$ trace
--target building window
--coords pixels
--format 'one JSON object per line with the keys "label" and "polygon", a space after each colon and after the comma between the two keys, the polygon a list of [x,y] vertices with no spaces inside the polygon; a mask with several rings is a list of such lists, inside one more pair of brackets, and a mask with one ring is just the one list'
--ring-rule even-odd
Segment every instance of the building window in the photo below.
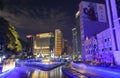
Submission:
{"label": "building window", "polygon": [[105,39],[105,43],[107,40],[108,39]]}
{"label": "building window", "polygon": [[102,53],[104,50],[105,49],[102,49]]}
{"label": "building window", "polygon": [[105,48],[106,51],[108,51],[108,48]]}
{"label": "building window", "polygon": [[112,49],[110,46],[109,50],[111,51]]}
{"label": "building window", "polygon": [[108,38],[108,41],[110,41],[110,38]]}

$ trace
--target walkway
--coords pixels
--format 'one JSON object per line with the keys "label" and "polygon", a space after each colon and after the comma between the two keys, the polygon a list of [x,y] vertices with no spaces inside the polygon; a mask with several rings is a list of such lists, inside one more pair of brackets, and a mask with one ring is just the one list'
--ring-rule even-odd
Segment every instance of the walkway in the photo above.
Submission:
{"label": "walkway", "polygon": [[116,69],[104,67],[93,66],[80,63],[81,64],[73,63],[72,62],[73,69],[83,74],[85,74],[89,76],[91,77],[89,78],[95,78],[91,76],[94,76],[102,78],[120,78],[120,69]]}

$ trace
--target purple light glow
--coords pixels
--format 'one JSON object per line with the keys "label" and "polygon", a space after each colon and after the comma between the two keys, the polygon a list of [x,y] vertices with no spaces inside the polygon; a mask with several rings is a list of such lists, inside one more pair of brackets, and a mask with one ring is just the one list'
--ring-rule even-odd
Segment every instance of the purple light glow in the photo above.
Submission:
{"label": "purple light glow", "polygon": [[[28,78],[26,71],[29,69],[26,67],[15,67],[15,68],[1,74],[0,73],[0,78],[14,78],[12,77],[17,78]],[[31,69],[30,69],[28,70],[33,70]]]}
{"label": "purple light glow", "polygon": [[13,71],[17,68],[12,68],[14,69],[11,69],[5,72],[0,74],[0,77],[1,78],[1,76],[3,76],[11,72],[12,71]]}
{"label": "purple light glow", "polygon": [[78,77],[67,71],[63,69],[62,68],[63,73],[64,73],[71,78],[78,78]]}
{"label": "purple light glow", "polygon": [[77,67],[75,68],[79,69],[83,68],[82,69],[87,71],[91,73],[95,73],[93,74],[100,76],[104,78],[120,78],[120,70],[119,69],[115,69],[102,67],[96,67],[98,66],[94,67],[96,66],[92,66],[84,64],[79,64],[73,63],[73,67]]}
{"label": "purple light glow", "polygon": [[120,33],[119,35],[120,31],[120,25],[119,21],[115,21],[119,19],[118,16],[116,6],[115,0],[106,0],[106,2],[107,12],[109,25],[111,32],[112,39],[112,43],[113,47],[112,45],[113,51],[113,52],[116,64],[119,65],[120,65],[120,59],[119,61],[120,57],[119,59],[120,55],[116,55],[116,53],[115,55],[116,51],[120,52],[120,43],[119,45],[120,41]]}

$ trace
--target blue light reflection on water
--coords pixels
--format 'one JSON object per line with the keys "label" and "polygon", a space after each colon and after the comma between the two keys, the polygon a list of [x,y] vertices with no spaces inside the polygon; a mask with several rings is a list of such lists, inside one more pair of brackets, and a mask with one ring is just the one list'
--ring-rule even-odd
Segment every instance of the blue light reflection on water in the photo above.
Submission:
{"label": "blue light reflection on water", "polygon": [[65,77],[64,76],[61,71],[61,67],[56,68],[50,71],[44,71],[31,67],[24,66],[20,67],[17,67],[13,69],[8,71],[1,74],[0,73],[0,78],[67,78]]}
{"label": "blue light reflection on water", "polygon": [[12,69],[7,71],[0,74],[0,78],[14,78],[12,77],[17,78],[28,78],[26,74],[26,70],[25,72],[26,69],[24,68],[16,67]]}
{"label": "blue light reflection on water", "polygon": [[[14,69],[11,69],[7,71],[0,74],[0,78],[3,76],[4,76],[12,71],[15,71],[16,68],[12,68]],[[9,78],[10,78],[10,77],[9,76]]]}

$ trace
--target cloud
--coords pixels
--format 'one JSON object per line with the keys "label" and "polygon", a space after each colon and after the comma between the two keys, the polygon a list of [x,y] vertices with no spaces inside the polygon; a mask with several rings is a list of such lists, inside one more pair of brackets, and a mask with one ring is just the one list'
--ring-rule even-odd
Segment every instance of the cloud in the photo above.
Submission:
{"label": "cloud", "polygon": [[22,13],[18,15],[17,14],[6,11],[2,11],[1,10],[0,15],[7,19],[10,23],[14,25],[18,28],[31,29],[36,30],[40,29],[38,30],[49,30],[47,29],[51,30],[57,28],[62,28],[62,29],[67,26],[67,24],[68,20],[67,22],[68,17],[64,12],[60,12],[52,9],[50,11],[44,10],[40,11],[36,10],[32,10],[28,11],[23,10],[19,11]]}
{"label": "cloud", "polygon": [[[53,31],[57,28],[59,28],[63,31],[65,36],[71,38],[70,36],[73,34],[71,32],[72,26],[73,25],[71,20],[72,19],[68,14],[67,12],[64,12],[60,9],[52,9],[50,8],[48,9],[44,7],[38,6],[40,5],[34,5],[36,6],[32,5],[36,3],[35,2],[33,3],[34,2],[29,2],[27,3],[28,0],[6,0],[6,5],[3,11],[0,11],[0,16],[2,16],[8,20],[10,24],[13,24],[16,28],[21,36],[24,36],[28,34],[46,32]],[[33,0],[29,0],[31,1]]]}

